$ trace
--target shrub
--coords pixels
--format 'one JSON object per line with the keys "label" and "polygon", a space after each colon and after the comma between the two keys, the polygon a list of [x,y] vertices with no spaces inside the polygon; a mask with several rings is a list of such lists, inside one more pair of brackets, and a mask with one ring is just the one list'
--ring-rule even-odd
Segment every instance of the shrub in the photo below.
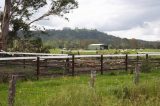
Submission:
{"label": "shrub", "polygon": [[117,72],[110,72],[109,75],[114,76],[118,75],[115,73]]}
{"label": "shrub", "polygon": [[160,98],[160,91],[159,93],[160,86],[158,86],[160,83],[159,81],[152,83],[148,83],[146,82],[141,84],[137,86],[138,85],[130,86],[124,86],[116,88],[113,90],[113,94],[117,97],[120,102],[119,102],[120,104],[118,105],[123,105],[121,106],[128,104],[130,104],[126,106],[142,106],[147,104],[147,106],[150,106],[159,104]]}
{"label": "shrub", "polygon": [[9,82],[9,75],[7,74],[3,74],[3,72],[0,76],[0,82],[5,83]]}
{"label": "shrub", "polygon": [[151,62],[145,60],[145,61],[142,62],[141,68],[141,72],[150,72],[152,70],[152,66]]}

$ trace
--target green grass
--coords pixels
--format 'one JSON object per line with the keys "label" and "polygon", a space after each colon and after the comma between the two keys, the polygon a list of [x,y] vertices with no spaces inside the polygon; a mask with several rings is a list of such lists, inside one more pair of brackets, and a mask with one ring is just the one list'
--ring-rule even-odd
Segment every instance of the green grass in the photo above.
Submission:
{"label": "green grass", "polygon": [[[129,74],[122,72],[111,74],[110,73],[103,75],[97,75],[96,80],[95,88],[91,88],[88,83],[90,79],[90,75],[84,75],[72,77],[65,77],[46,79],[41,78],[39,81],[24,81],[26,82],[18,81],[17,84],[17,90],[16,95],[15,106],[159,106],[160,104],[160,70],[156,70],[150,73],[141,73],[140,79],[140,83],[138,85],[134,85],[133,80],[133,74]],[[1,83],[0,86],[0,106],[7,106],[8,84],[6,83]]]}
{"label": "green grass", "polygon": [[[138,50],[134,49],[129,49],[125,50],[119,49],[111,49],[107,50],[97,50],[98,54],[127,54],[125,53],[130,54],[136,54],[138,52],[160,52],[160,49],[136,49]],[[72,50],[71,52],[67,51],[65,51],[62,53],[69,54],[78,54],[78,51],[79,51],[80,54],[84,55],[91,54],[89,55],[93,54],[96,54],[96,51],[91,50],[87,50],[87,52],[85,52],[85,50]],[[61,52],[62,54],[61,49],[50,49],[50,53],[61,54]]]}
{"label": "green grass", "polygon": [[50,51],[49,49],[50,53],[57,54],[61,54],[61,52],[62,54],[61,49],[50,49]]}

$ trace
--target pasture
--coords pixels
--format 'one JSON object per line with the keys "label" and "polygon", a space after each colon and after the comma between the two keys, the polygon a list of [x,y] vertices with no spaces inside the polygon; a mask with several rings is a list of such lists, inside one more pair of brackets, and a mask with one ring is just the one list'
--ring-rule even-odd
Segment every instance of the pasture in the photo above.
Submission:
{"label": "pasture", "polygon": [[72,49],[74,50],[69,50],[55,49],[50,49],[50,53],[54,53],[58,54],[62,53],[66,54],[64,53],[69,54],[76,54],[85,55],[89,54],[87,55],[100,54],[105,54],[103,55],[108,54],[135,54],[139,52],[160,52],[160,49],[115,49],[101,50],[76,50]]}
{"label": "pasture", "polygon": [[[7,77],[2,74],[23,74],[27,77],[22,80],[17,80],[15,102],[15,106],[159,106],[160,104],[160,67],[159,54],[136,54],[128,53],[128,55],[124,54],[115,54],[111,55],[71,55],[53,56],[13,57],[0,58],[1,62],[0,74],[0,106],[8,106],[8,91],[9,87]],[[137,84],[134,83],[135,74],[134,73],[134,69],[136,64],[141,65],[140,82]],[[91,70],[96,70],[97,74],[94,88],[89,85],[90,80],[90,74],[89,74]],[[44,77],[45,74],[49,75],[49,77]],[[60,72],[61,74],[56,75]],[[144,50],[140,52],[145,52]],[[40,80],[35,80],[38,78]]]}
{"label": "pasture", "polygon": [[1,0],[0,3],[0,106],[160,106],[160,31],[159,27],[160,23],[158,12],[160,5],[160,0],[134,0],[130,1],[124,0],[119,0],[118,2],[115,0],[103,0],[99,1],[95,0]]}
{"label": "pasture", "polygon": [[[147,73],[141,73],[140,76],[140,83],[137,85],[134,84],[133,81],[134,74],[127,73],[122,71],[119,71],[108,73],[104,75],[97,74],[96,80],[94,88],[91,88],[88,83],[90,79],[90,75],[82,75],[73,77],[69,77],[49,78],[43,78],[37,81],[30,81],[32,80],[24,81],[18,81],[16,87],[16,91],[15,106],[159,106],[160,104],[160,69],[155,69],[151,71],[153,72]],[[0,106],[7,106],[8,87],[8,83],[1,83],[0,86]]]}

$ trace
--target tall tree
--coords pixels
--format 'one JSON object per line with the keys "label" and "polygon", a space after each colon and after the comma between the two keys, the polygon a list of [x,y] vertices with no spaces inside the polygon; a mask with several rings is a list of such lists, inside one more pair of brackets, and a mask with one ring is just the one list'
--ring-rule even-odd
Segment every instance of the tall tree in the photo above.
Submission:
{"label": "tall tree", "polygon": [[0,40],[2,42],[0,42],[2,49],[5,49],[6,47],[6,38],[8,34],[9,30],[9,23],[11,15],[10,13],[11,9],[11,0],[5,0],[4,13],[3,11],[4,15],[3,13],[3,18],[1,24],[1,32],[2,30]]}
{"label": "tall tree", "polygon": [[[14,32],[17,32],[19,30],[29,30],[32,23],[39,21],[47,17],[52,15],[56,15],[64,18],[67,19],[64,15],[65,14],[71,12],[69,11],[78,7],[78,5],[77,1],[73,0],[50,0],[51,3],[47,2],[47,0],[5,0],[5,4],[3,14],[2,23],[1,21],[2,26],[1,29],[2,33],[0,37],[0,42],[3,43],[2,49],[6,50],[7,46],[7,39],[9,32],[9,28],[10,30],[14,30]],[[49,6],[50,8],[45,13],[41,12],[42,14],[38,17],[35,19],[33,19],[33,15],[38,12],[39,12],[40,9],[44,7],[45,6]]]}

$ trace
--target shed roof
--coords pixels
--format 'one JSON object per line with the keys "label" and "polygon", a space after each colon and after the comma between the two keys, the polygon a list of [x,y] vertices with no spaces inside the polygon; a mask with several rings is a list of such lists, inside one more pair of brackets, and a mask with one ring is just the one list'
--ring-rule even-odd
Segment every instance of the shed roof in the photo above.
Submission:
{"label": "shed roof", "polygon": [[103,44],[89,44],[93,46],[96,45],[105,45]]}

